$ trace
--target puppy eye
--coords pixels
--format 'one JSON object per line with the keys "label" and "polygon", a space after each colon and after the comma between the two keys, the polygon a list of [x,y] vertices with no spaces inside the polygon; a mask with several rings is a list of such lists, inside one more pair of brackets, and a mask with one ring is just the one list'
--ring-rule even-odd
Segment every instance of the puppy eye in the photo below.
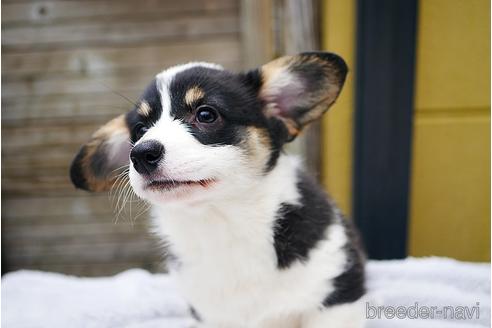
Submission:
{"label": "puppy eye", "polygon": [[137,139],[140,139],[148,130],[148,129],[144,124],[139,122],[139,123],[136,124],[134,128],[134,132]]}
{"label": "puppy eye", "polygon": [[215,122],[218,119],[219,115],[216,109],[207,105],[203,105],[199,107],[198,108],[196,114],[196,120],[201,123],[205,123],[207,124]]}

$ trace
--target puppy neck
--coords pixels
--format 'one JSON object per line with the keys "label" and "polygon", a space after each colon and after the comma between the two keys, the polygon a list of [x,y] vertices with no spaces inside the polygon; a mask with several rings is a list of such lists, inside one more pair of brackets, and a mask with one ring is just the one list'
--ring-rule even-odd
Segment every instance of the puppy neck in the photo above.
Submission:
{"label": "puppy neck", "polygon": [[[275,168],[265,175],[258,178],[255,184],[243,188],[239,191],[216,201],[205,202],[191,206],[184,204],[162,205],[153,207],[153,231],[169,243],[171,253],[180,259],[180,263],[201,263],[215,253],[218,261],[253,256],[270,268],[275,267],[275,261],[271,260],[275,257],[272,245],[273,229],[279,210],[284,203],[297,203],[300,197],[297,188],[297,177],[299,166],[299,161],[292,157],[283,155]],[[211,265],[207,262],[203,265]]]}

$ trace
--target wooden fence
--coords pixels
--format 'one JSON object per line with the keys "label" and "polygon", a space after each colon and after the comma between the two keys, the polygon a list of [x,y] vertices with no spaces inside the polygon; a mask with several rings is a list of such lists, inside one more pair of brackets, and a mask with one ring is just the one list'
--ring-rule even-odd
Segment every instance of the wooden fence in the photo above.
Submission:
{"label": "wooden fence", "polygon": [[115,225],[113,211],[107,194],[91,194],[75,190],[69,181],[68,170],[72,158],[80,146],[97,127],[116,115],[129,109],[131,105],[118,93],[134,100],[157,72],[170,65],[195,60],[218,62],[228,68],[238,68],[242,65],[239,11],[239,1],[223,0],[78,0],[64,1],[58,0],[40,1],[4,0],[2,4],[2,185],[2,240],[3,270],[8,271],[22,268],[48,270],[81,275],[108,275],[133,266],[158,270],[160,248],[146,233],[145,217],[139,218],[134,225],[122,219]]}

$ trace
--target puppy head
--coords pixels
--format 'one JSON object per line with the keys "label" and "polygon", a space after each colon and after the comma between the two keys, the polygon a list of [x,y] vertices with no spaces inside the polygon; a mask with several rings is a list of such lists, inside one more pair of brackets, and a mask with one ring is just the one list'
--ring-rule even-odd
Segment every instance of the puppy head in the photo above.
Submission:
{"label": "puppy head", "polygon": [[75,157],[71,169],[71,178],[76,187],[92,191],[107,191],[113,183],[120,167],[130,165],[129,175],[132,187],[139,196],[154,203],[191,199],[206,199],[214,194],[241,190],[241,186],[255,182],[274,168],[283,145],[296,137],[305,125],[321,116],[335,101],[343,86],[347,70],[345,62],[339,56],[329,53],[304,53],[294,56],[281,57],[251,72],[237,74],[223,70],[220,66],[204,63],[192,63],[170,68],[157,75],[154,81],[149,85],[139,101],[136,108],[101,127]]}

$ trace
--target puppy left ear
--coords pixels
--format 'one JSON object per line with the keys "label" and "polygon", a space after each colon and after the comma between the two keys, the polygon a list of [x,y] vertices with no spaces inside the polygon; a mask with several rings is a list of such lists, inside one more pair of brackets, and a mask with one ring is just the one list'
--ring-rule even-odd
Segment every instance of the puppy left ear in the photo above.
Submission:
{"label": "puppy left ear", "polygon": [[83,145],[71,164],[70,175],[72,182],[77,188],[95,192],[107,191],[111,188],[117,176],[129,162],[129,156],[131,148],[130,139],[130,133],[126,122],[125,115],[121,115],[99,128],[92,136],[90,141]]}
{"label": "puppy left ear", "polygon": [[267,117],[275,117],[284,123],[288,134],[286,141],[291,141],[297,136],[304,126],[322,116],[336,100],[343,86],[348,70],[345,61],[337,54],[322,52],[308,52],[297,55],[281,57],[266,64],[260,68],[261,82],[259,94],[265,105],[264,112]]}

